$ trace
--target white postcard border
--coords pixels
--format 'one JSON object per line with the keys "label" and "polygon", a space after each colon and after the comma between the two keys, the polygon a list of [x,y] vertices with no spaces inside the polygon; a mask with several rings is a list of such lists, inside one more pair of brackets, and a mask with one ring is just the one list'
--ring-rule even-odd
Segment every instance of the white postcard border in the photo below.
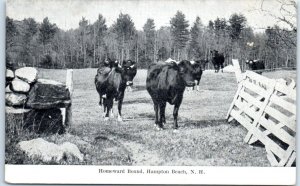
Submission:
{"label": "white postcard border", "polygon": [[[67,183],[70,184],[221,184],[225,184],[270,185],[296,185],[296,167],[224,167],[202,166],[93,166],[75,165],[67,166],[57,165],[5,165],[5,181],[8,183],[32,183],[36,184],[40,183],[57,184]],[[130,171],[140,171],[141,169],[143,173],[127,173]],[[107,173],[114,170],[117,173]]]}

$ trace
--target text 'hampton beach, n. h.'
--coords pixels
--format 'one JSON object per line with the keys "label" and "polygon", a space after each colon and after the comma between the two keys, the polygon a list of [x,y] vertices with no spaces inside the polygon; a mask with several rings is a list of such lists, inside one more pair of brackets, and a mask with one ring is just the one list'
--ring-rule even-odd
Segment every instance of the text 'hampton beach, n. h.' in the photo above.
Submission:
{"label": "text 'hampton beach, n. h.'", "polygon": [[99,173],[104,174],[205,174],[204,170],[200,169],[191,169],[187,170],[183,169],[170,169],[166,170],[160,169],[148,169],[150,168],[145,169],[141,168],[137,169],[132,169],[126,168],[128,169],[99,169]]}

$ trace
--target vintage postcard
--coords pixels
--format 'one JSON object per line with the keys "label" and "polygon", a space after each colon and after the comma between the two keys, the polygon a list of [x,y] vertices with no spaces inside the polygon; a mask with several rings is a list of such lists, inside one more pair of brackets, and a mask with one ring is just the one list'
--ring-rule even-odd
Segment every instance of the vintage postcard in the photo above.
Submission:
{"label": "vintage postcard", "polygon": [[12,183],[79,184],[207,184],[292,185],[296,183],[296,89],[297,7],[296,0],[168,0],[6,0],[6,70],[5,105],[6,110],[5,151],[5,182]]}

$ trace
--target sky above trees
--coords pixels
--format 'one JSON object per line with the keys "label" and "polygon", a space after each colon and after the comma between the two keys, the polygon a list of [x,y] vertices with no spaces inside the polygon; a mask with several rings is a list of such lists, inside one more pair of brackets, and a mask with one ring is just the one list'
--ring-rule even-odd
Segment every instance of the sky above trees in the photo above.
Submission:
{"label": "sky above trees", "polygon": [[[116,0],[90,0],[88,1],[80,0],[7,0],[7,16],[17,20],[22,20],[29,17],[33,18],[40,23],[46,17],[48,17],[50,21],[56,23],[59,28],[66,30],[78,27],[78,22],[84,17],[92,23],[96,21],[100,12],[106,18],[107,24],[109,27],[114,23],[121,12],[130,14],[137,30],[142,30],[147,18],[153,18],[157,29],[163,26],[170,26],[170,18],[179,10],[183,12],[186,16],[187,21],[191,24],[198,15],[206,26],[209,20],[213,20],[219,17],[228,19],[233,12],[238,13],[242,13],[247,19],[248,25],[252,27],[256,33],[258,32],[263,28],[274,25],[277,21],[270,16],[265,15],[258,11],[261,5],[262,0],[175,0],[166,0],[162,1],[152,0],[130,0],[126,1]],[[272,11],[273,14],[277,15],[279,7],[275,0],[264,1],[264,8]]]}

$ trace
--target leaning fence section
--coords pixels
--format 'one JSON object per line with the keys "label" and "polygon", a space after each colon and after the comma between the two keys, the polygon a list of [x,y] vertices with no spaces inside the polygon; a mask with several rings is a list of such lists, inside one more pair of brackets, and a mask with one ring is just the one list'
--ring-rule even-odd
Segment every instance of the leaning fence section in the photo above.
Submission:
{"label": "leaning fence section", "polygon": [[270,79],[250,71],[247,71],[241,75],[239,85],[233,101],[229,109],[227,116],[228,122],[234,119],[244,126],[248,131],[248,132],[245,138],[245,142],[252,144],[258,141],[264,144],[267,154],[267,156],[272,166],[290,166],[296,161],[296,149],[295,145],[296,141],[296,84],[294,83],[287,84],[287,81],[279,81],[274,79]]}

